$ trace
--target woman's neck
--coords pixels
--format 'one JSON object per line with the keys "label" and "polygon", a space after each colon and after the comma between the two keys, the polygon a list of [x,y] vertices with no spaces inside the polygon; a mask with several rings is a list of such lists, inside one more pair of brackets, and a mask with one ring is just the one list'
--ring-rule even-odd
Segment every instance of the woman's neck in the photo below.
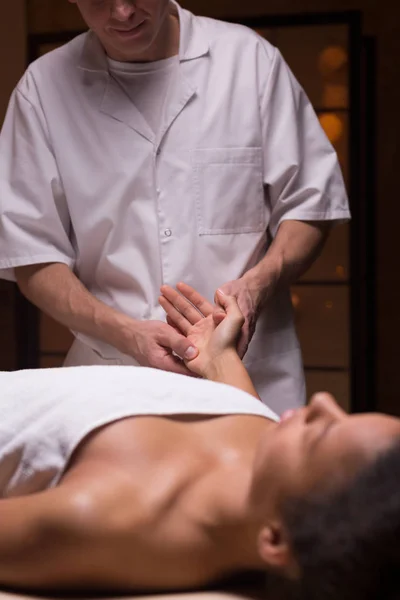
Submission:
{"label": "woman's neck", "polygon": [[[216,553],[216,560],[220,562],[220,568],[222,572],[229,572],[265,570],[265,565],[258,552],[257,542],[271,498],[265,498],[265,511],[257,510],[253,499],[254,473],[254,465],[260,438],[270,434],[276,428],[276,423],[261,419],[257,426],[249,431],[244,425],[241,434],[243,439],[238,439],[238,445],[240,449],[239,458],[232,458],[232,464],[223,466],[209,481],[209,504],[207,510],[207,534],[213,541]],[[271,492],[273,492],[273,482],[271,482]]]}

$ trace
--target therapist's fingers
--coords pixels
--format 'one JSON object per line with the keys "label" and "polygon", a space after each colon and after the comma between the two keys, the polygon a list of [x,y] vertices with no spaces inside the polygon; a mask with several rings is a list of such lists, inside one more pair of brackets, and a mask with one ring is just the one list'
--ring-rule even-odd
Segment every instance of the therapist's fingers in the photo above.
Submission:
{"label": "therapist's fingers", "polygon": [[239,307],[237,300],[234,296],[230,296],[225,294],[222,290],[218,289],[216,293],[216,300],[220,306],[224,309],[230,320],[234,322],[239,327],[243,326],[245,322],[245,318]]}
{"label": "therapist's fingers", "polygon": [[214,311],[212,316],[213,318],[214,325],[217,326],[225,319],[227,315],[225,312],[218,308],[217,307]]}
{"label": "therapist's fingers", "polygon": [[199,352],[192,342],[181,334],[176,332],[173,328],[165,326],[167,327],[160,332],[159,343],[166,348],[169,349],[180,358],[184,360],[191,360],[197,357]]}
{"label": "therapist's fingers", "polygon": [[210,315],[214,309],[214,305],[211,303],[191,286],[183,282],[179,282],[176,287],[183,296],[188,299],[191,304],[194,305],[199,312],[206,317]]}
{"label": "therapist's fingers", "polygon": [[250,327],[249,323],[246,320],[242,328],[237,347],[237,353],[242,360],[248,349],[251,340],[254,333],[254,327]]}
{"label": "therapist's fingers", "polygon": [[173,305],[175,309],[179,311],[187,320],[191,324],[193,325],[203,318],[203,314],[200,313],[186,297],[170,286],[165,285],[160,288],[163,296]]}
{"label": "therapist's fingers", "polygon": [[172,303],[164,296],[159,296],[159,303],[164,310],[167,315],[167,320],[168,324],[172,326],[175,330],[180,332],[187,336],[192,325],[182,313],[178,311]]}
{"label": "therapist's fingers", "polygon": [[164,357],[163,363],[160,367],[161,369],[183,375],[195,377],[193,376],[197,376],[187,368],[180,358],[179,358],[171,354]]}
{"label": "therapist's fingers", "polygon": [[168,325],[172,327],[173,329],[179,333],[182,333],[182,331],[177,327],[167,314],[166,319],[166,321]]}

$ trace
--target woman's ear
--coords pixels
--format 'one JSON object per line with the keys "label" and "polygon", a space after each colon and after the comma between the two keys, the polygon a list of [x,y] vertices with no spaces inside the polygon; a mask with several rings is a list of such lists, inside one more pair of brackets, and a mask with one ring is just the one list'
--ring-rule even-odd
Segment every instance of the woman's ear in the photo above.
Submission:
{"label": "woman's ear", "polygon": [[259,554],[266,566],[273,570],[281,571],[285,575],[291,578],[297,578],[299,575],[299,569],[295,561],[288,537],[282,523],[275,521],[264,525],[260,531],[258,537],[258,550]]}

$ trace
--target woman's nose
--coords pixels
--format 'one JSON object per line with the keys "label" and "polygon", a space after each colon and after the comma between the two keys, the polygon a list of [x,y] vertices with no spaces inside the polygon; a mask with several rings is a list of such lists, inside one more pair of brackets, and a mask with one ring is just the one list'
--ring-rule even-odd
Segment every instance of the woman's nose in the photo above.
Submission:
{"label": "woman's nose", "polygon": [[332,395],[326,392],[320,392],[313,395],[311,398],[307,408],[306,420],[309,421],[320,418],[327,418],[336,420],[340,420],[346,418],[346,414],[339,406]]}
{"label": "woman's nose", "polygon": [[124,21],[130,18],[135,11],[134,2],[131,0],[115,0],[112,7],[112,18],[119,20]]}

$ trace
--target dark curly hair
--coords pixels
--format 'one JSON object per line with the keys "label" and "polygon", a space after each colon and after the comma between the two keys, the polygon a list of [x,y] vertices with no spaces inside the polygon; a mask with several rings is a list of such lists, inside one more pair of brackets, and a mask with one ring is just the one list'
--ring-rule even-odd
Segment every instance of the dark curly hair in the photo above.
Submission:
{"label": "dark curly hair", "polygon": [[271,575],[266,582],[269,589],[268,599],[285,600],[400,600],[400,439],[389,450],[383,453],[356,476],[349,485],[333,493],[316,495],[295,502],[291,501],[284,507],[283,516],[293,553],[302,574],[298,581],[292,581],[277,575]]}

